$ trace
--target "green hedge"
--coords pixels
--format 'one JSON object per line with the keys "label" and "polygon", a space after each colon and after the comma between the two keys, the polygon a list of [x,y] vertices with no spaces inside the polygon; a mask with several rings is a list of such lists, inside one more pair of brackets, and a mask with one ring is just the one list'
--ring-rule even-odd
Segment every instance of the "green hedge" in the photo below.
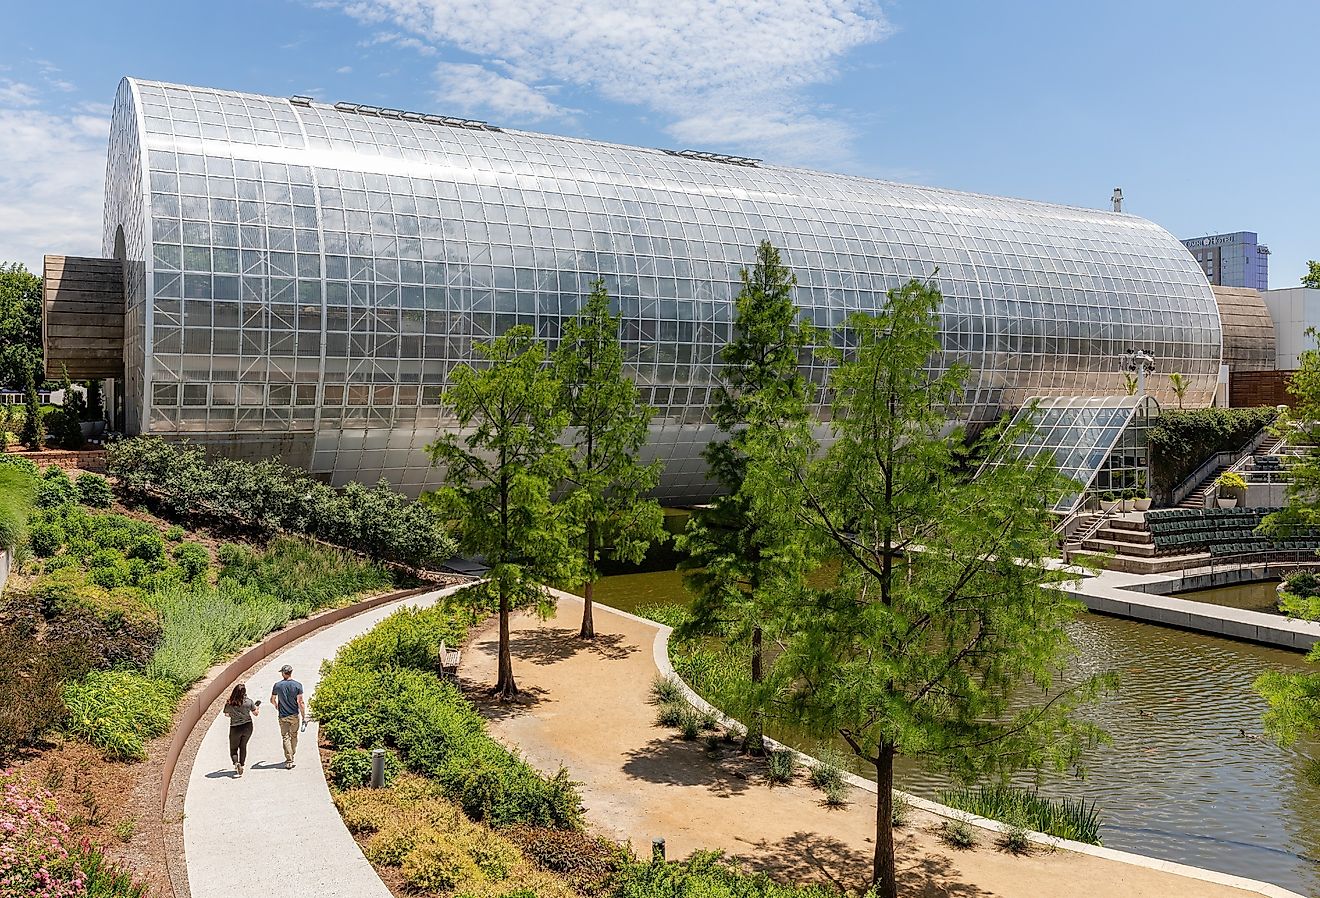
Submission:
{"label": "green hedge", "polygon": [[274,461],[254,463],[225,459],[208,459],[202,447],[186,442],[168,442],[156,437],[140,437],[113,443],[108,450],[108,470],[118,478],[118,490],[132,503],[154,503],[166,517],[187,522],[214,522],[251,528],[268,535],[281,531],[300,533],[381,559],[417,566],[438,563],[451,558],[456,550],[445,521],[428,506],[397,493],[383,480],[373,488],[354,483],[338,490],[312,479],[305,471]]}
{"label": "green hedge", "polygon": [[388,617],[368,633],[348,643],[325,669],[310,707],[327,741],[337,750],[383,747],[396,749],[409,769],[439,783],[449,798],[462,806],[471,818],[495,826],[515,824],[576,829],[582,821],[581,797],[563,769],[547,778],[490,738],[480,715],[453,684],[440,679],[434,665],[435,648],[442,639],[456,646],[474,621],[473,611],[445,603],[423,613],[404,609]]}
{"label": "green hedge", "polygon": [[1239,449],[1258,431],[1275,420],[1278,411],[1272,407],[1254,408],[1214,408],[1163,412],[1149,432],[1153,486],[1163,493],[1171,490],[1194,472],[1197,467],[1214,453]]}

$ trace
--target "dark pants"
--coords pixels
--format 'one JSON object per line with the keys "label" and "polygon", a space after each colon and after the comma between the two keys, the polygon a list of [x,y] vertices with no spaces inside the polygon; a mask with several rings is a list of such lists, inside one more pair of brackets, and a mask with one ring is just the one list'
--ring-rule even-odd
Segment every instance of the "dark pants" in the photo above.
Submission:
{"label": "dark pants", "polygon": [[235,764],[246,764],[247,744],[253,732],[253,722],[249,720],[246,724],[231,726],[229,732],[229,746],[231,758]]}

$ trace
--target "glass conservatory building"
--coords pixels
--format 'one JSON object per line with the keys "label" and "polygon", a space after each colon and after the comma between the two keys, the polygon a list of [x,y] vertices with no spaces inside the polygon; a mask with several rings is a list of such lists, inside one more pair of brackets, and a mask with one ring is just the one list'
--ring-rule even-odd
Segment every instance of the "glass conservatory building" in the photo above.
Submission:
{"label": "glass conservatory building", "polygon": [[1123,393],[1122,354],[1135,348],[1151,353],[1159,373],[1181,372],[1191,383],[1184,403],[1209,405],[1216,389],[1223,339],[1215,299],[1197,262],[1172,235],[1140,217],[771,166],[744,158],[630,147],[501,129],[478,122],[350,104],[324,104],[125,79],[115,97],[106,186],[104,254],[124,263],[123,376],[125,430],[200,439],[231,455],[283,457],[337,483],[385,477],[412,493],[439,480],[423,449],[449,424],[439,398],[451,368],[472,358],[472,344],[524,323],[551,340],[600,277],[622,311],[624,347],[644,396],[657,410],[648,452],[666,463],[661,498],[694,502],[710,496],[699,451],[714,435],[709,414],[720,349],[729,338],[739,273],[762,238],[774,242],[798,278],[797,301],[814,322],[825,327],[882,304],[885,291],[913,277],[934,279],[946,297],[938,367],[961,361],[972,371],[962,412],[973,425],[1018,410],[1029,397],[1109,396]]}

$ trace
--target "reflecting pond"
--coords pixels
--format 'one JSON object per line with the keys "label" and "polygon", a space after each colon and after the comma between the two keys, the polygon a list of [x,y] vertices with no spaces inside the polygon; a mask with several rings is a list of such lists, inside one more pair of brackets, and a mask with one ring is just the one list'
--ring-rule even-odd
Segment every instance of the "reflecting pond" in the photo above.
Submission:
{"label": "reflecting pond", "polygon": [[[1049,777],[1040,786],[1045,793],[1088,798],[1101,806],[1104,845],[1272,882],[1305,894],[1320,894],[1320,786],[1308,782],[1303,769],[1315,745],[1283,749],[1258,737],[1264,704],[1250,685],[1265,670],[1305,671],[1309,668],[1300,654],[1099,615],[1083,614],[1071,628],[1079,652],[1071,673],[1080,677],[1112,669],[1122,677],[1119,691],[1088,710],[1087,717],[1112,735],[1113,745],[1095,749],[1086,760],[1086,778]],[[629,612],[647,603],[688,601],[679,573],[669,570],[608,576],[596,585],[595,600]],[[901,787],[932,799],[946,784],[940,777],[909,762],[899,773]],[[776,736],[809,752],[818,746],[790,731]]]}
{"label": "reflecting pond", "polygon": [[1173,597],[1257,612],[1278,614],[1277,602],[1277,587],[1280,581],[1276,579],[1271,579],[1220,587],[1175,593]]}

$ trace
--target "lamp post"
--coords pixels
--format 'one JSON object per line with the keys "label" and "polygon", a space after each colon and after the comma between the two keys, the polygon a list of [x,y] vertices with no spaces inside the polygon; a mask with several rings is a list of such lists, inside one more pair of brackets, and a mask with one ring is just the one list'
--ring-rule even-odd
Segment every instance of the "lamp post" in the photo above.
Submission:
{"label": "lamp post", "polygon": [[1155,372],[1155,363],[1152,355],[1144,350],[1129,349],[1124,355],[1124,370],[1137,376],[1137,395],[1142,396],[1146,395],[1146,387],[1145,382],[1147,374]]}

